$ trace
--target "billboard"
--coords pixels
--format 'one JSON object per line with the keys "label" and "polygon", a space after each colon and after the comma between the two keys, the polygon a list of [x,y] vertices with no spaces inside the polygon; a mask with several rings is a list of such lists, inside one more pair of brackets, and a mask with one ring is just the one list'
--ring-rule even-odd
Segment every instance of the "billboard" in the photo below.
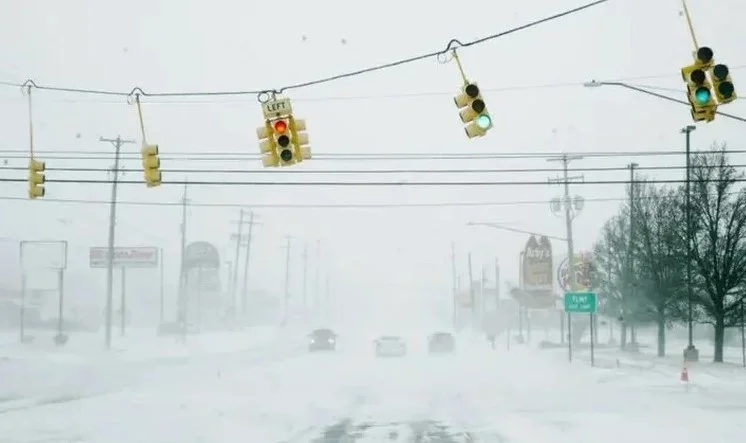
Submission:
{"label": "billboard", "polygon": [[554,267],[553,269],[552,248],[549,240],[545,235],[538,238],[532,235],[529,239],[525,247],[522,259],[522,290],[528,292],[533,292],[538,291],[551,293],[553,287]]}
{"label": "billboard", "polygon": [[20,241],[20,260],[23,271],[26,272],[37,270],[62,270],[66,269],[67,251],[67,241]]}
{"label": "billboard", "polygon": [[[114,247],[113,264],[114,267],[139,268],[154,268],[159,266],[159,248],[155,247]],[[107,247],[90,247],[89,258],[90,268],[107,268],[109,255]]]}

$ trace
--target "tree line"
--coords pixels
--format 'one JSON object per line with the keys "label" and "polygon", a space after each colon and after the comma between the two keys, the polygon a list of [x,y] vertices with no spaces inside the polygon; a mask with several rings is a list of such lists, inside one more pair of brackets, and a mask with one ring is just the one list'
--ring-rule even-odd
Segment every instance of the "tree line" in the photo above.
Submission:
{"label": "tree line", "polygon": [[628,188],[628,201],[620,205],[618,212],[605,223],[593,249],[596,265],[594,280],[603,301],[600,307],[601,313],[621,319],[621,347],[629,343],[636,343],[636,326],[657,325],[657,355],[665,356],[666,331],[668,326],[687,323],[690,317],[694,323],[713,325],[714,362],[722,362],[726,328],[740,326],[746,297],[746,189],[742,184],[746,178],[729,160],[725,144],[714,144],[708,152],[691,154],[688,200],[686,184],[674,186],[661,186],[648,182],[645,177],[636,177]]}

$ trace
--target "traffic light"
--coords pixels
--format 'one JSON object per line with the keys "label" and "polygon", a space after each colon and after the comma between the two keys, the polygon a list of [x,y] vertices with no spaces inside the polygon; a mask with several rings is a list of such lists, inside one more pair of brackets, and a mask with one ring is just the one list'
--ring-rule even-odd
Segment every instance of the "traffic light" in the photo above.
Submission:
{"label": "traffic light", "polygon": [[481,95],[479,87],[474,83],[470,83],[463,86],[461,94],[454,98],[455,103],[460,110],[459,114],[463,123],[465,124],[465,131],[468,138],[483,137],[492,126],[492,120],[487,110],[486,105]]}
{"label": "traffic light", "polygon": [[28,195],[30,199],[40,198],[45,196],[45,189],[44,185],[45,181],[45,177],[44,173],[45,169],[45,163],[32,158],[29,160],[28,171]]}
{"label": "traffic light", "polygon": [[276,120],[272,123],[273,135],[276,146],[277,154],[280,166],[286,166],[294,163],[295,156],[294,147],[291,143],[290,117]]}
{"label": "traffic light", "polygon": [[707,47],[703,47],[696,50],[694,64],[681,68],[682,79],[687,83],[687,92],[688,100],[691,106],[691,113],[692,117],[695,122],[704,121],[713,121],[717,104],[714,100],[712,89],[712,85],[707,77],[707,70],[712,66],[713,60],[713,53],[711,49]]}
{"label": "traffic light", "polygon": [[158,145],[150,145],[144,144],[141,150],[142,163],[146,185],[150,188],[160,186],[162,181],[162,175],[160,169],[159,149]]}
{"label": "traffic light", "polygon": [[721,105],[729,103],[733,101],[737,98],[733,84],[730,76],[729,69],[725,64],[718,64],[711,68],[711,76],[716,97],[719,104]]}
{"label": "traffic light", "polygon": [[263,154],[262,161],[264,167],[288,166],[311,158],[311,152],[309,147],[305,121],[297,119],[291,116],[266,121],[264,126],[257,128],[257,135],[260,141],[260,150]]}

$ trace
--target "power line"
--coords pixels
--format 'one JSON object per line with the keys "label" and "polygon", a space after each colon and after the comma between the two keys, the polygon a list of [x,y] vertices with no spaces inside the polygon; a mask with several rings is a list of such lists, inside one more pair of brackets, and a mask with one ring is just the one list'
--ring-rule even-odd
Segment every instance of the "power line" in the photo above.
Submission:
{"label": "power line", "polygon": [[489,35],[469,42],[463,43],[456,39],[451,39],[444,49],[414,56],[403,59],[350,72],[338,74],[314,80],[284,86],[278,89],[269,89],[202,92],[166,92],[150,93],[139,87],[135,87],[129,92],[122,92],[85,88],[63,87],[40,85],[30,79],[22,84],[3,81],[0,85],[60,92],[127,97],[138,95],[146,97],[180,97],[256,95],[270,93],[281,93],[288,90],[302,88],[331,82],[404,65],[430,58],[445,55],[455,49],[468,47],[477,45],[571,15],[604,3],[610,0],[596,0],[596,1],[571,9],[501,32]]}
{"label": "power line", "polygon": [[[481,152],[440,153],[436,152],[426,153],[377,153],[373,152],[363,153],[324,153],[314,154],[313,161],[400,161],[404,160],[411,161],[423,160],[427,161],[446,160],[490,160],[494,159],[507,160],[527,160],[531,159],[542,160],[553,158],[560,158],[562,154],[554,152],[539,152],[529,153],[524,151],[520,152],[485,153]],[[170,153],[165,152],[160,155],[161,160],[192,161],[209,161],[213,162],[224,161],[259,160],[261,155],[242,151],[206,152],[197,152],[179,151]],[[580,155],[586,158],[610,158],[684,156],[683,151],[674,150],[664,151],[622,151],[610,152],[594,151],[565,153],[570,156]],[[105,151],[38,151],[34,153],[46,160],[112,160],[111,154]],[[0,159],[28,159],[28,152],[20,150],[0,150]],[[140,160],[140,153],[121,153],[121,159]],[[702,150],[691,152],[695,155],[720,155],[721,151]],[[746,150],[727,150],[725,154],[746,154]]]}
{"label": "power line", "polygon": [[[274,170],[269,168],[259,169],[193,169],[160,169],[163,173],[186,174],[271,174],[275,175],[284,174],[308,174],[315,175],[352,174],[356,175],[365,174],[480,174],[499,173],[503,174],[516,173],[544,173],[561,171],[563,169],[549,168],[505,168],[465,169],[340,169],[308,170],[296,169]],[[51,172],[89,173],[96,172],[107,173],[112,172],[110,168],[70,167],[47,167],[44,171]],[[628,167],[590,167],[568,168],[568,172],[601,172],[628,171]],[[663,166],[635,167],[640,171],[644,170],[648,171],[685,170],[686,166],[667,165]],[[27,171],[28,167],[0,167],[0,171]],[[141,173],[142,169],[120,169],[119,173]],[[718,165],[702,165],[698,168],[707,169],[714,169],[722,167]],[[733,164],[729,167],[737,169],[746,168],[746,164]]]}
{"label": "power line", "polygon": [[[192,207],[219,208],[242,208],[247,206],[258,209],[374,209],[397,208],[431,208],[464,207],[514,206],[533,205],[547,205],[548,200],[519,200],[515,201],[478,201],[466,202],[462,201],[444,202],[376,203],[365,204],[353,203],[328,204],[322,203],[317,204],[279,203],[223,203],[190,201],[187,206]],[[109,204],[109,201],[102,200],[82,199],[44,198],[43,202],[61,204],[88,205],[102,205]],[[183,203],[179,201],[163,201],[159,202],[137,201],[119,201],[118,205],[150,207],[167,207],[176,206],[181,207]],[[584,202],[628,202],[628,197],[603,197],[601,198],[585,198]],[[30,202],[26,197],[0,197],[0,201],[7,201]],[[677,197],[661,196],[653,197],[647,196],[645,197],[637,197],[638,200],[664,200]],[[735,191],[727,194],[734,195]]]}
{"label": "power line", "polygon": [[[421,92],[382,94],[303,97],[294,98],[293,102],[315,102],[348,101],[403,99],[410,99],[453,95],[453,91],[423,91]],[[512,92],[543,89],[551,89],[573,87],[584,87],[587,81],[572,81],[543,84],[527,85],[520,85],[496,88],[483,88],[483,92]],[[242,98],[229,100],[225,99],[218,101],[213,98],[198,100],[147,100],[148,105],[204,105],[250,103],[254,99]],[[44,100],[45,103],[58,103],[63,104],[80,103],[122,105],[122,100],[108,101],[76,98],[68,99]],[[675,76],[669,73],[639,77],[622,77],[607,81],[612,83],[643,79],[669,78]],[[681,92],[681,88],[676,88],[651,85],[630,84],[632,87],[669,92]],[[728,67],[732,71],[746,68],[746,64]],[[738,100],[746,99],[745,97],[737,97]],[[0,100],[10,101],[6,98],[0,98]],[[19,86],[13,83],[12,86]]]}
{"label": "power line", "polygon": [[[445,187],[449,186],[460,187],[485,186],[546,186],[552,184],[545,181],[412,181],[405,180],[384,182],[366,181],[295,181],[291,182],[269,181],[226,181],[204,180],[163,181],[161,185],[178,185],[182,186],[186,184],[201,186],[255,186],[288,187],[292,186],[315,187],[413,187],[417,186],[426,187]],[[47,179],[44,183],[91,184],[113,184],[115,180],[107,179]],[[600,180],[592,181],[586,180],[582,182],[574,182],[573,185],[625,185],[630,184],[631,180]],[[746,177],[736,179],[712,179],[690,180],[699,183],[721,183],[725,182],[734,183],[746,182]],[[687,180],[677,179],[668,180],[662,179],[652,179],[644,181],[649,184],[676,184],[685,183]],[[118,184],[136,185],[143,186],[143,180],[117,180]],[[28,179],[0,178],[0,182],[11,183],[26,183]],[[561,180],[552,183],[563,183]]]}

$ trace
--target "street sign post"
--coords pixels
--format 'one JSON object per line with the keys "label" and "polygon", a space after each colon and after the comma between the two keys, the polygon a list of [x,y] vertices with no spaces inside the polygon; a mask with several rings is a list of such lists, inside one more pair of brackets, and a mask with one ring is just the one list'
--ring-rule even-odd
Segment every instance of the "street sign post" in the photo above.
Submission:
{"label": "street sign post", "polygon": [[[597,311],[597,295],[593,292],[566,292],[564,295],[564,310],[570,318],[570,314],[585,313],[589,314],[590,326],[590,354],[591,366],[594,366],[594,340],[595,336],[594,319],[594,315]],[[572,336],[568,337],[568,343],[570,354],[572,349]],[[568,336],[570,333],[569,324],[572,322],[568,322]]]}
{"label": "street sign post", "polygon": [[592,292],[566,292],[564,295],[564,309],[566,313],[588,313],[592,314],[597,312],[597,295]]}

